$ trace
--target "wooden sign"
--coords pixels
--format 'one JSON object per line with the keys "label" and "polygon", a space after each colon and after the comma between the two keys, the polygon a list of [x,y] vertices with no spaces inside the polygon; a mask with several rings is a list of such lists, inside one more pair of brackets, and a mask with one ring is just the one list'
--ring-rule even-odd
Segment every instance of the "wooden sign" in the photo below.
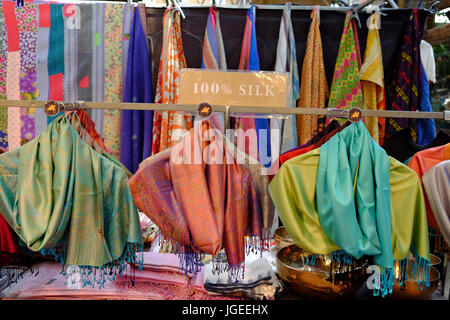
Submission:
{"label": "wooden sign", "polygon": [[272,107],[287,107],[290,101],[288,77],[287,74],[272,72],[223,71],[199,69],[184,69],[181,71],[179,104],[198,104],[206,102],[212,105],[239,106]]}

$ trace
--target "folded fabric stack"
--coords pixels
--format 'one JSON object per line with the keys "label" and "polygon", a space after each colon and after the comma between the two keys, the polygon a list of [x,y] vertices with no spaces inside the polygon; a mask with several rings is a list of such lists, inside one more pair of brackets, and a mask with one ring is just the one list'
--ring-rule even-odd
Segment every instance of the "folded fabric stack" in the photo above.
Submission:
{"label": "folded fabric stack", "polygon": [[214,265],[211,263],[206,264],[204,268],[204,287],[210,295],[215,295],[219,294],[223,295],[247,297],[248,298],[260,300],[265,299],[274,299],[275,294],[282,292],[283,287],[269,263],[268,261],[257,254],[251,254],[246,257],[246,266],[244,274],[237,282],[231,281],[226,273],[221,273],[217,274],[214,269]]}
{"label": "folded fabric stack", "polygon": [[229,300],[233,298],[223,296],[209,295],[203,285],[204,269],[200,268],[196,275],[188,273],[186,278],[185,272],[180,270],[180,261],[178,256],[174,254],[164,254],[156,252],[145,252],[143,270],[139,270],[137,265],[129,265],[127,272],[128,274],[132,273],[134,281],[132,282],[123,277],[115,281],[116,286],[124,290],[131,290],[134,292],[142,292],[142,294],[149,294],[160,297],[160,299],[173,300]]}

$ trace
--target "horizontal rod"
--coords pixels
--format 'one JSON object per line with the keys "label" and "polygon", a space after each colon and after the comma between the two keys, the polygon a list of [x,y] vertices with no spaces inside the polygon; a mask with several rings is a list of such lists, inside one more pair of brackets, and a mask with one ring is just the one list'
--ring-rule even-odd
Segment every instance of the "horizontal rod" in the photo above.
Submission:
{"label": "horizontal rod", "polygon": [[[108,109],[131,110],[147,110],[170,111],[196,112],[199,105],[169,104],[150,103],[100,102],[84,102],[80,101],[82,108],[89,109]],[[240,106],[229,106],[229,112],[234,113],[247,113],[251,114],[278,115],[298,114],[305,115],[322,115],[326,116],[331,109],[323,108],[297,108],[275,107],[262,107]],[[438,119],[445,119],[445,112],[439,112],[405,111],[379,110],[370,110],[362,109],[362,117],[369,117],[396,118]],[[47,101],[29,100],[0,100],[0,107],[14,107],[37,108],[43,108]],[[213,112],[226,112],[227,106],[213,106]],[[62,102],[70,108],[72,102]]]}

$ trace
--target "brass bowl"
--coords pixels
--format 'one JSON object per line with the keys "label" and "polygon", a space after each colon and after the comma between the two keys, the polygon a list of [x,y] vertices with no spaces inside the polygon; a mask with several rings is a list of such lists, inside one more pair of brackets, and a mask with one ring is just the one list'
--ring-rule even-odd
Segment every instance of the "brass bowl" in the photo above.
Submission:
{"label": "brass bowl", "polygon": [[408,277],[406,282],[400,287],[397,280],[393,287],[393,293],[389,296],[395,299],[422,300],[428,300],[432,295],[438,284],[440,277],[440,273],[435,267],[431,266],[430,269],[430,283],[429,288],[422,284],[422,290],[420,289],[418,284],[412,273],[412,266],[415,260],[410,260],[408,270]]}
{"label": "brass bowl", "polygon": [[430,265],[432,266],[439,265],[441,263],[441,259],[437,256],[433,254],[430,254]]}
{"label": "brass bowl", "polygon": [[287,246],[294,244],[294,243],[292,239],[287,232],[284,226],[277,228],[274,234],[274,239],[276,243],[277,251]]}
{"label": "brass bowl", "polygon": [[277,271],[282,280],[296,293],[307,299],[340,299],[349,297],[355,294],[361,288],[367,277],[364,265],[361,261],[356,261],[356,268],[348,273],[349,279],[346,284],[341,282],[336,284],[329,281],[330,275],[330,263],[321,259],[316,259],[315,265],[310,267],[301,265],[301,257],[304,251],[295,245],[291,245],[281,249],[277,254]]}

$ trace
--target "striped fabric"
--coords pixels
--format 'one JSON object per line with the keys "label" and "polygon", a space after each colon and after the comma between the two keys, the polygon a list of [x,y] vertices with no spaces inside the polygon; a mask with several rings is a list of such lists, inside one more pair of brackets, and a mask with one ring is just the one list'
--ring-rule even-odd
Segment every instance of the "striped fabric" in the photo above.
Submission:
{"label": "striped fabric", "polygon": [[[92,101],[103,102],[104,98],[105,65],[105,56],[104,58],[105,50],[104,44],[105,10],[105,3],[99,3],[99,4],[92,6],[93,14],[93,22],[92,45],[93,50],[92,65]],[[94,109],[92,112],[92,120],[96,123],[95,127],[100,134],[103,134],[104,109]]]}

